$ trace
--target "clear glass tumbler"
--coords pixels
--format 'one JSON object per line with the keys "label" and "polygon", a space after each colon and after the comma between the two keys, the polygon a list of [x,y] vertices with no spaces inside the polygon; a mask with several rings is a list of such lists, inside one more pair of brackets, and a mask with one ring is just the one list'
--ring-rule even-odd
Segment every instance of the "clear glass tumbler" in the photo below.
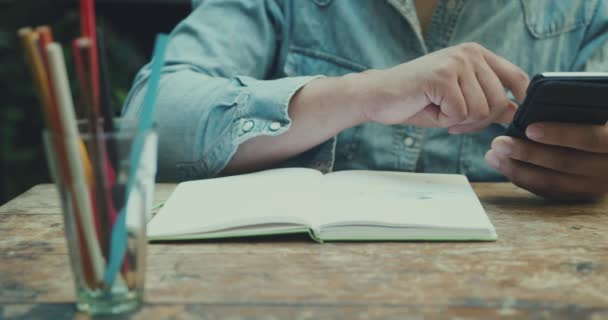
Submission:
{"label": "clear glass tumbler", "polygon": [[[102,123],[93,126],[81,120],[78,134],[67,135],[46,130],[43,135],[49,169],[59,192],[63,211],[65,235],[75,284],[77,310],[92,314],[116,314],[130,311],[139,307],[143,301],[146,247],[146,224],[151,214],[155,180],[158,139],[154,129],[139,133],[134,122],[116,121],[116,130],[110,133],[101,131]],[[137,152],[140,157],[134,157]]]}

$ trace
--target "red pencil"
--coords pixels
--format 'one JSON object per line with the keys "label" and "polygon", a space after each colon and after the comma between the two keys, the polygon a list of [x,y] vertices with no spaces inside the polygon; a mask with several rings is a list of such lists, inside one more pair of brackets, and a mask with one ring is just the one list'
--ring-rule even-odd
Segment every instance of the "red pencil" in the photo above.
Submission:
{"label": "red pencil", "polygon": [[90,92],[90,78],[87,73],[88,68],[85,67],[84,62],[83,52],[81,48],[89,43],[90,41],[87,37],[82,37],[73,40],[72,45],[72,50],[76,69],[79,82],[80,91],[82,97],[81,102],[83,110],[83,115],[87,115],[91,111],[87,110],[92,102],[92,98]]}
{"label": "red pencil", "polygon": [[[88,83],[89,87],[90,103],[89,107],[92,113],[89,117],[89,121],[93,121],[97,130],[97,121],[100,117],[100,81],[99,54],[97,42],[97,30],[95,12],[94,0],[80,0],[81,29],[82,37],[88,38],[91,44],[84,44],[82,40],[75,40],[75,45],[79,47],[81,60],[80,64],[84,75],[90,81],[81,82],[81,84]],[[106,191],[104,189],[106,202],[100,202],[108,207],[106,207],[110,216],[110,223],[113,224],[117,216],[117,213],[112,201],[111,188],[116,182],[116,176],[107,156],[107,151],[103,143],[98,146],[97,154],[101,163],[97,163],[97,171],[104,171],[98,178],[103,181],[102,185],[109,187]],[[124,263],[122,267],[123,273],[129,269],[128,263]],[[93,134],[99,134],[96,130]],[[105,121],[111,121],[109,118]]]}
{"label": "red pencil", "polygon": [[[104,143],[97,140],[94,143],[92,153],[94,155],[93,164],[96,182],[92,184],[92,195],[96,195],[94,209],[101,210],[108,214],[99,216],[96,221],[100,224],[103,234],[101,238],[104,255],[107,255],[108,251],[109,241],[106,237],[118,214],[113,201],[112,190],[116,182],[116,174],[108,159],[106,147]],[[89,124],[91,136],[95,139],[101,136],[101,129],[98,125],[99,114],[96,114],[92,108],[92,89],[90,85],[91,76],[90,63],[92,43],[88,38],[82,37],[74,40],[72,45],[78,77],[81,83],[81,90],[85,109]],[[123,272],[126,272],[127,266],[123,266]]]}
{"label": "red pencil", "polygon": [[94,174],[90,174],[92,181],[89,185],[95,220],[94,218],[98,238],[100,241],[103,255],[107,258],[108,254],[109,241],[107,236],[110,226],[109,220],[106,214],[108,210],[107,199],[104,200],[107,196],[105,181],[100,170],[96,165],[99,160],[100,154],[98,138],[98,119],[92,107],[93,103],[90,81],[89,56],[88,58],[91,41],[87,38],[76,38],[72,43],[72,48],[77,74],[80,84],[81,100],[89,126],[89,132],[91,136],[91,144],[92,166]]}
{"label": "red pencil", "polygon": [[81,30],[82,37],[88,38],[91,42],[91,48],[88,59],[91,63],[88,67],[90,71],[90,81],[93,106],[92,106],[96,115],[99,115],[99,100],[100,96],[99,77],[98,52],[97,47],[96,22],[94,0],[80,0]]}
{"label": "red pencil", "polygon": [[81,29],[81,36],[90,38],[92,40],[96,40],[96,36],[94,35],[96,22],[95,13],[94,0],[80,0]]}

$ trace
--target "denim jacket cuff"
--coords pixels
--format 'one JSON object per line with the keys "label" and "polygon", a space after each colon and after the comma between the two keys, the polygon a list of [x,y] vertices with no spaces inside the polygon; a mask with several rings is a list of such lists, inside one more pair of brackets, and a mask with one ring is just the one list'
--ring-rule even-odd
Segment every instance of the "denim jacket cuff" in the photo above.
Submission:
{"label": "denim jacket cuff", "polygon": [[[205,158],[208,165],[208,172],[213,176],[218,175],[226,166],[236,152],[239,145],[252,138],[259,136],[274,136],[282,134],[290,128],[292,122],[288,114],[289,103],[294,94],[302,87],[310,81],[321,76],[292,77],[273,80],[260,80],[246,76],[238,76],[235,81],[242,87],[233,104],[235,108],[231,135],[233,139],[223,140],[230,144],[220,143]],[[218,165],[214,169],[209,166],[214,163]]]}

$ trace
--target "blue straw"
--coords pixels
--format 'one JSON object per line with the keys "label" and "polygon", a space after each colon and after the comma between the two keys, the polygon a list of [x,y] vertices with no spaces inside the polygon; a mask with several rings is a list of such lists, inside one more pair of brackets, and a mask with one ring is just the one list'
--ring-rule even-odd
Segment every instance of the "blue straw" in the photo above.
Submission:
{"label": "blue straw", "polygon": [[125,194],[124,206],[121,210],[119,215],[112,230],[110,248],[110,253],[108,265],[104,277],[105,284],[110,288],[113,283],[125,256],[127,244],[126,215],[126,208],[131,190],[136,178],[145,138],[144,133],[152,127],[154,117],[155,103],[157,97],[161,71],[164,64],[164,55],[168,40],[167,34],[158,34],[156,40],[150,76],[148,82],[148,88],[143,103],[143,108],[140,117],[138,129],[131,151],[130,158],[130,171]]}

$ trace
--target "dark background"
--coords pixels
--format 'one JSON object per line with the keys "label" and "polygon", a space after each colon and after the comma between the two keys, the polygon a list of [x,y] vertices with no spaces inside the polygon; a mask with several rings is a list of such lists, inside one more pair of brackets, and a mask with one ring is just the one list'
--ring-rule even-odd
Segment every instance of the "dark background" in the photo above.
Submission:
{"label": "dark background", "polygon": [[[17,32],[19,28],[26,26],[34,27],[45,24],[52,27],[55,40],[63,44],[71,80],[75,78],[69,47],[71,40],[80,34],[78,11],[78,2],[74,0],[0,0],[0,205],[36,184],[50,181],[41,139],[43,124],[41,110],[34,92],[32,81],[24,60]],[[181,19],[187,16],[191,9],[190,0],[96,0],[97,22],[104,30],[108,49],[108,59],[117,112],[118,114],[136,73],[149,59],[156,33],[162,32],[169,33]]]}

